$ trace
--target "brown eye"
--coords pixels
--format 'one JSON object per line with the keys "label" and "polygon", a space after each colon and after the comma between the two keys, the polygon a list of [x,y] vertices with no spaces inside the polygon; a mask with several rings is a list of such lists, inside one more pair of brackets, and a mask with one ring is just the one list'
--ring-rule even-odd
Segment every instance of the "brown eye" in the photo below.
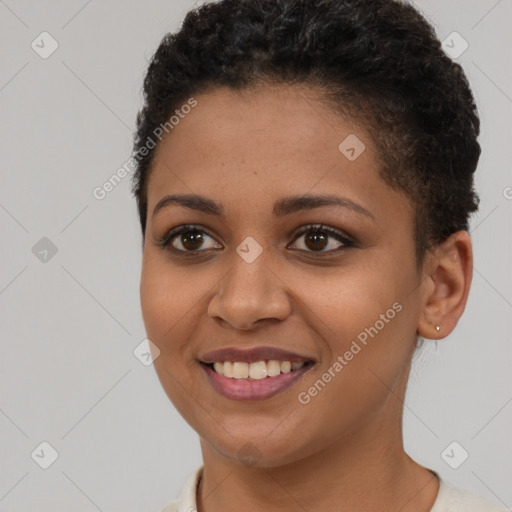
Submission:
{"label": "brown eye", "polygon": [[203,234],[199,231],[188,231],[183,233],[182,233],[178,239],[186,250],[195,250],[199,249],[204,242]]}
{"label": "brown eye", "polygon": [[[162,239],[158,240],[158,244],[162,247],[178,255],[191,256],[197,255],[212,249],[223,248],[218,243],[216,247],[214,238],[199,226],[189,225],[182,225],[168,232]],[[350,238],[339,231],[320,225],[309,225],[304,228],[296,235],[294,241],[304,236],[303,247],[292,246],[292,248],[311,253],[328,254],[344,249],[356,246],[355,242]],[[331,239],[338,241],[338,246],[333,248],[329,248]],[[212,240],[214,245],[207,246],[208,239]]]}
{"label": "brown eye", "polygon": [[173,252],[180,253],[198,253],[210,249],[215,248],[215,246],[207,247],[203,247],[208,239],[214,240],[208,233],[199,227],[191,225],[183,225],[168,232],[162,239],[158,241],[159,245]]}
{"label": "brown eye", "polygon": [[[354,242],[342,233],[336,230],[319,225],[310,225],[298,233],[295,239],[296,240],[305,235],[303,245],[304,249],[301,247],[298,248],[307,252],[328,253],[334,252],[343,248],[355,246]],[[341,243],[337,247],[326,250],[323,249],[329,246],[329,238],[333,238]]]}
{"label": "brown eye", "polygon": [[322,250],[328,245],[328,241],[329,235],[324,233],[315,231],[310,231],[312,232],[307,233],[305,239],[305,245],[309,248],[313,250]]}

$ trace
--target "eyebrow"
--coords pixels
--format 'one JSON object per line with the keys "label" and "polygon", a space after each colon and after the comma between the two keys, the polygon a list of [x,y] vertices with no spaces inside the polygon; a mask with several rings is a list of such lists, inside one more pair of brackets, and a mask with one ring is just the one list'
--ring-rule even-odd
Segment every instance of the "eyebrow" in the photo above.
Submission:
{"label": "eyebrow", "polygon": [[[328,194],[321,194],[319,195],[310,195],[290,196],[281,199],[274,204],[273,213],[275,217],[280,217],[292,214],[302,210],[309,210],[327,206],[341,206],[368,217],[375,220],[374,215],[368,210],[359,204],[347,198]],[[153,210],[152,216],[154,217],[158,212],[164,208],[174,205],[212,215],[221,216],[225,213],[223,206],[210,199],[203,196],[192,194],[184,194],[182,195],[174,194],[165,196],[159,200]]]}

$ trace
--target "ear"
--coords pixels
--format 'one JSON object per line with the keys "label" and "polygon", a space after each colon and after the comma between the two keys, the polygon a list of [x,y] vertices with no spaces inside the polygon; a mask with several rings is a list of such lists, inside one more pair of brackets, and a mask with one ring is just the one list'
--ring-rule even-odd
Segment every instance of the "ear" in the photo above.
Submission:
{"label": "ear", "polygon": [[[471,238],[467,231],[459,231],[454,233],[445,241],[434,248],[426,257],[423,271],[425,276],[422,283],[422,302],[417,331],[420,336],[430,339],[442,339],[451,333],[455,327],[465,308],[471,283],[473,270],[473,258]],[[439,331],[436,330],[436,325],[440,327]]]}

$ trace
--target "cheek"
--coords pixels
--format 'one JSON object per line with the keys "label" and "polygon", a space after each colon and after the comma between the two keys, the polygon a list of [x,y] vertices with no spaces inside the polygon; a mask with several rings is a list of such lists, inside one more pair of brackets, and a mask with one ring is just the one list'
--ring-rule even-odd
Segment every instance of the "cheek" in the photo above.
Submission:
{"label": "cheek", "polygon": [[381,261],[352,272],[348,270],[329,279],[311,279],[306,288],[311,290],[307,309],[311,310],[315,329],[326,341],[318,373],[308,378],[308,385],[312,386],[320,379],[328,384],[317,383],[318,396],[323,395],[318,402],[337,403],[350,415],[350,411],[375,406],[389,393],[389,389],[407,366],[414,337],[416,308],[414,304],[415,296],[410,294],[410,283],[414,281],[405,268],[400,270]]}
{"label": "cheek", "polygon": [[192,310],[202,291],[196,286],[200,283],[195,279],[190,280],[190,271],[176,268],[171,266],[164,256],[151,248],[147,248],[144,252],[140,284],[140,298],[143,318],[147,329],[161,335],[170,329],[188,312]]}
{"label": "cheek", "polygon": [[173,373],[183,375],[196,365],[197,340],[199,336],[198,330],[204,321],[212,288],[220,278],[218,273],[214,272],[206,266],[201,268],[200,264],[180,267],[170,264],[165,255],[156,251],[146,250],[143,259],[140,286],[140,299],[143,320],[147,336],[161,350],[157,362]]}
{"label": "cheek", "polygon": [[397,275],[381,263],[376,263],[352,268],[338,268],[331,274],[303,276],[295,282],[301,282],[301,295],[308,308],[304,309],[302,314],[307,315],[310,310],[311,321],[330,342],[328,346],[333,350],[343,350],[347,342],[356,337],[367,328],[371,327],[377,322],[379,331],[389,330],[388,326],[393,322],[397,312],[392,307],[395,302],[401,302],[403,297],[403,272]]}
{"label": "cheek", "polygon": [[142,315],[148,337],[154,341],[162,349],[160,335],[164,326],[163,324],[169,320],[167,312],[172,316],[175,312],[172,289],[174,288],[164,273],[160,272],[158,267],[151,262],[145,255],[142,269],[140,287],[140,296]]}
{"label": "cheek", "polygon": [[175,271],[170,271],[169,267],[161,258],[146,251],[143,258],[140,286],[140,300],[143,320],[148,338],[157,345],[161,352],[161,361],[167,358],[170,351],[179,352],[183,349],[179,346],[185,342],[179,335],[187,318],[187,313],[193,309],[193,305],[184,291],[185,284],[182,273]]}
{"label": "cheek", "polygon": [[[171,270],[166,262],[148,252],[144,255],[140,283],[140,295],[142,314],[147,336],[160,350],[159,356],[154,360],[154,367],[163,389],[180,414],[188,421],[196,422],[192,397],[198,396],[197,380],[192,376],[199,370],[193,367],[196,363],[189,353],[190,347],[188,341],[193,334],[198,322],[194,316],[195,308],[201,307],[200,297],[206,290],[201,291],[194,287],[195,280],[186,279],[186,274],[175,269]],[[194,293],[184,293],[190,290]]]}

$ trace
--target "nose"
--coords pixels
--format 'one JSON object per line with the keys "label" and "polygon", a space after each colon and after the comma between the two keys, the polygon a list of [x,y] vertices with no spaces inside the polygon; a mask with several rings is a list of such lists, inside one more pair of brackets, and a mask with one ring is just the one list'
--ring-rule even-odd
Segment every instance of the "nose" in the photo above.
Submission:
{"label": "nose", "polygon": [[283,320],[290,314],[291,306],[287,291],[287,285],[269,265],[268,259],[264,257],[265,251],[252,263],[248,263],[235,252],[232,267],[224,276],[218,286],[217,291],[209,303],[208,312],[209,316],[238,330],[251,330],[258,322]]}

